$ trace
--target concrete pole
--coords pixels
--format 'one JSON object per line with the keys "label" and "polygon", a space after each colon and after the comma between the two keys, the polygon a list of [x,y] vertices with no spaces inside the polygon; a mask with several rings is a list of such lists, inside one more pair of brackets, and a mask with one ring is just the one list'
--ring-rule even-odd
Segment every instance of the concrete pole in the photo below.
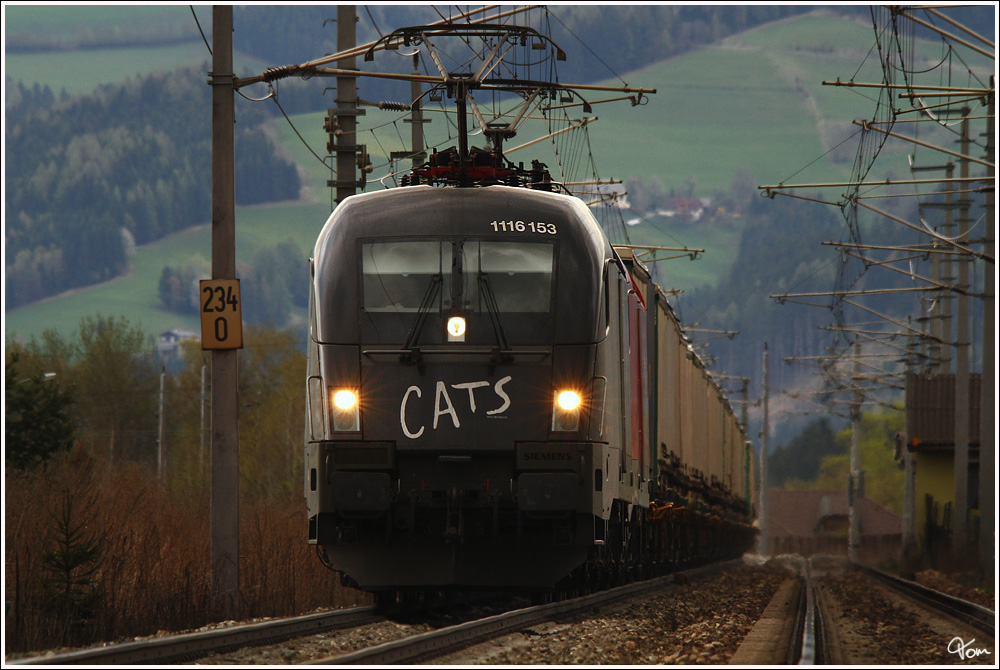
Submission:
{"label": "concrete pole", "polygon": [[200,419],[199,442],[199,477],[204,471],[204,443],[206,419],[206,414],[207,398],[206,396],[207,366],[202,364],[201,371],[200,397]]}
{"label": "concrete pole", "polygon": [[[995,384],[996,345],[995,320],[995,278],[996,266],[994,261],[984,263],[983,347],[980,401],[979,494],[980,527],[979,538],[979,563],[982,577],[992,583],[992,576],[996,575],[995,532],[996,443],[995,432],[996,405]],[[985,230],[983,251],[989,259],[995,259],[995,191],[988,188],[985,193]],[[991,77],[989,92],[989,114],[987,120],[986,161],[995,166],[995,77]],[[995,185],[995,167],[990,170]]]}
{"label": "concrete pole", "polygon": [[[426,155],[424,151],[424,135],[423,128],[424,120],[422,110],[422,86],[420,82],[414,80],[411,84],[411,120],[411,144],[412,156],[411,165],[414,170],[422,165],[426,159]],[[419,54],[413,56],[414,74],[419,74],[418,64],[419,60]]]}
{"label": "concrete pole", "polygon": [[[237,350],[212,350],[211,465],[211,560],[213,579],[213,616],[222,619],[236,619],[239,612],[239,453],[237,390],[238,386]],[[234,101],[232,44],[233,6],[215,5],[213,10],[212,137],[212,279],[232,279],[236,278],[235,247]]]}
{"label": "concrete pole", "polygon": [[163,478],[163,464],[164,460],[163,453],[165,426],[165,416],[164,412],[165,402],[165,382],[166,376],[165,371],[161,371],[159,389],[158,414],[158,429],[157,452],[157,480],[162,482]]}
{"label": "concrete pole", "polygon": [[850,408],[851,428],[850,470],[848,483],[849,521],[848,556],[850,561],[858,563],[861,538],[859,503],[861,476],[859,446],[861,423],[861,409],[863,401],[863,394],[860,389],[860,368],[861,344],[855,344],[854,372],[852,382],[854,389],[852,402]]}
{"label": "concrete pole", "polygon": [[[953,336],[952,311],[953,296],[951,290],[942,289],[938,292],[939,310],[938,314],[940,318],[938,332],[942,340],[938,348],[939,356],[935,371],[946,374],[950,372],[955,340]],[[953,210],[953,195],[947,191],[945,198],[944,220],[942,226],[942,236],[949,238],[954,237]],[[952,254],[945,254],[940,261],[940,275],[937,279],[942,283],[950,286],[954,282]],[[954,167],[950,162],[945,174],[946,178],[951,179],[954,174]]]}
{"label": "concrete pole", "polygon": [[748,394],[749,378],[743,376],[741,393],[742,397],[741,424],[745,433],[744,448],[744,472],[745,492],[747,508],[747,524],[752,523],[752,499],[750,493],[751,479],[752,451],[752,446],[751,442],[746,434],[748,430]]}
{"label": "concrete pole", "polygon": [[768,512],[768,465],[769,431],[769,358],[768,344],[765,342],[763,358],[763,414],[761,435],[760,502],[760,517],[759,554],[765,557],[770,557],[769,517]]}
{"label": "concrete pole", "polygon": [[[346,198],[356,193],[357,185],[356,163],[358,154],[357,119],[358,114],[356,76],[337,76],[337,118],[342,134],[337,137],[336,158],[336,202],[340,203]],[[356,47],[356,7],[352,5],[337,5],[337,51],[343,52]],[[338,68],[342,70],[356,70],[356,58],[350,57],[338,60]]]}
{"label": "concrete pole", "polygon": [[[904,492],[902,525],[903,565],[904,571],[908,572],[913,569],[912,562],[916,548],[915,471],[915,460],[909,446],[909,436],[904,433],[900,438],[901,442],[898,446],[904,467]],[[914,352],[914,337],[911,333],[908,339],[910,354],[907,358],[907,374],[916,374],[918,365]]]}
{"label": "concrete pole", "polygon": [[[963,560],[968,556],[967,535],[969,455],[969,348],[970,340],[969,317],[969,256],[963,253],[958,262],[958,276],[957,287],[960,291],[957,299],[955,355],[954,470],[954,492],[952,528],[952,548],[956,558]],[[971,196],[962,193],[958,219],[959,235],[963,244],[968,244]],[[968,109],[963,111],[960,154],[967,156],[970,149]],[[959,160],[960,179],[969,178],[969,162],[966,157]],[[961,182],[963,191],[971,188],[970,182]]]}

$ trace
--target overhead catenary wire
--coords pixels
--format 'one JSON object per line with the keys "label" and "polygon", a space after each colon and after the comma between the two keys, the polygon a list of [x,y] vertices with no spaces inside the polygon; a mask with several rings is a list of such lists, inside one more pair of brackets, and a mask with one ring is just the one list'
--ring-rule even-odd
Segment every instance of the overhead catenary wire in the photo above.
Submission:
{"label": "overhead catenary wire", "polygon": [[189,5],[190,10],[192,15],[194,19],[199,32],[204,42],[210,56],[212,55],[212,49],[202,28],[199,20],[195,11],[194,5]]}

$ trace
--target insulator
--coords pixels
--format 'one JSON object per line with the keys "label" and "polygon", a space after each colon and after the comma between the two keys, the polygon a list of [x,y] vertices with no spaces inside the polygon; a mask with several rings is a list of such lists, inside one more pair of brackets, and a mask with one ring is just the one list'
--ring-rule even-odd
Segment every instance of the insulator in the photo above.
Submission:
{"label": "insulator", "polygon": [[378,109],[392,111],[402,111],[400,112],[410,111],[410,105],[403,103],[391,101],[382,101],[378,103]]}

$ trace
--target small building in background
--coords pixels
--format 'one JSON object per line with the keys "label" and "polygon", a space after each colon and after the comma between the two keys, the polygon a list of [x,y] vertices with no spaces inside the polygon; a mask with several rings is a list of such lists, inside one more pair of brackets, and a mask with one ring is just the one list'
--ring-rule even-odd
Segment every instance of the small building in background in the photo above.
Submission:
{"label": "small building in background", "polygon": [[161,332],[158,336],[156,347],[158,357],[163,367],[171,371],[177,371],[183,364],[183,350],[181,345],[184,341],[200,339],[200,333],[182,328],[177,327]]}
{"label": "small building in background", "polygon": [[[769,531],[772,555],[785,554],[799,554],[803,556],[818,554],[841,555],[846,557],[848,553],[849,506],[846,488],[841,491],[828,491],[769,489],[768,496]],[[866,497],[861,497],[856,508],[860,515],[861,537],[859,560],[864,564],[874,566],[899,561],[902,549],[902,518]]]}
{"label": "small building in background", "polygon": [[705,209],[708,205],[709,201],[705,199],[695,198],[683,198],[675,197],[668,199],[663,207],[657,210],[658,215],[671,217],[676,216],[689,219],[693,221],[700,219]]}
{"label": "small building in background", "polygon": [[[940,569],[947,561],[951,542],[952,510],[955,498],[955,375],[951,373],[907,374],[906,379],[906,433],[903,447],[897,458],[904,463],[907,456],[912,457],[913,494],[910,513],[913,525],[909,532],[913,536],[921,564]],[[980,401],[981,374],[971,372],[969,376],[968,441],[968,462],[966,496],[968,552],[973,552],[978,545],[980,496],[979,489]]]}

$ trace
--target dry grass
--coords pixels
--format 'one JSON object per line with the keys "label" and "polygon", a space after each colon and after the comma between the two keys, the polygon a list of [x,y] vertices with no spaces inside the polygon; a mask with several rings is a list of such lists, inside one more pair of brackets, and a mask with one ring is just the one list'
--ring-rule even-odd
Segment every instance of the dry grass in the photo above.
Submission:
{"label": "dry grass", "polygon": [[[145,464],[96,464],[81,448],[53,460],[45,470],[27,474],[7,469],[5,521],[6,653],[74,646],[200,627],[208,623],[211,598],[209,500],[208,490],[171,490],[156,483],[154,474]],[[241,618],[292,615],[324,607],[350,606],[368,601],[363,593],[341,587],[336,574],[323,567],[307,542],[304,500],[269,501],[245,499],[241,501],[240,555],[241,589]],[[100,547],[91,576],[81,578],[75,589],[100,593],[97,607],[86,618],[66,606],[67,599],[55,599],[45,557],[54,551],[58,537],[55,524],[67,493],[73,504],[73,524],[81,533],[76,543]]]}

